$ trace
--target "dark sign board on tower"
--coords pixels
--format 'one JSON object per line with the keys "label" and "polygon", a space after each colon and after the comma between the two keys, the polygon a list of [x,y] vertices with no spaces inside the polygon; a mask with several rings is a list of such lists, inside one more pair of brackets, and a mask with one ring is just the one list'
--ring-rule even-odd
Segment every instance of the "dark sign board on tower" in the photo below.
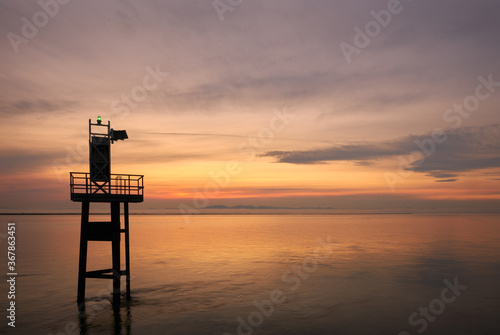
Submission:
{"label": "dark sign board on tower", "polygon": [[89,152],[90,170],[90,177],[92,181],[110,181],[110,143],[109,138],[105,137],[101,137],[93,136],[90,142]]}

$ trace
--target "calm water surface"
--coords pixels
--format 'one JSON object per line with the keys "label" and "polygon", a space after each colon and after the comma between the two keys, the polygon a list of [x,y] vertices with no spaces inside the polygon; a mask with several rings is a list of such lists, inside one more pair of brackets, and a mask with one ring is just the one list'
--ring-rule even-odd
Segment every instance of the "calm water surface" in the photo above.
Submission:
{"label": "calm water surface", "polygon": [[[111,280],[87,279],[86,313],[78,313],[76,297],[79,243],[79,216],[23,216],[3,217],[4,221],[13,220],[17,223],[17,320],[15,329],[7,327],[5,319],[0,326],[1,334],[343,334],[433,334],[500,334],[500,216],[486,215],[435,216],[421,215],[209,215],[191,217],[187,224],[181,216],[131,216],[131,243],[132,299],[128,302],[124,299],[117,310],[109,303]],[[111,267],[110,242],[89,242],[88,270]],[[4,280],[0,286],[2,309],[5,316],[7,285]],[[7,246],[4,238],[0,244],[3,254]],[[2,269],[6,269],[6,257],[2,257]],[[101,215],[93,220],[104,220]]]}

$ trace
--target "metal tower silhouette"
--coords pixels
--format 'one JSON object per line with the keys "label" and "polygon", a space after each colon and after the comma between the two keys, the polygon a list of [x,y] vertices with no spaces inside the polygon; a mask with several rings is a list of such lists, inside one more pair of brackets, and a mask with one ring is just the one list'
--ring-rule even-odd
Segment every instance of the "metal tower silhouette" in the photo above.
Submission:
{"label": "metal tower silhouette", "polygon": [[[129,239],[129,202],[143,202],[143,175],[111,174],[111,144],[118,140],[124,140],[128,138],[126,130],[114,130],[110,128],[110,121],[105,125],[99,116],[94,124],[89,118],[89,157],[90,173],[70,172],[70,185],[71,201],[82,202],[79,268],[77,302],[85,302],[85,292],[86,278],[101,278],[113,280],[113,303],[120,303],[120,282],[121,276],[126,276],[126,296],[130,299],[130,262]],[[111,241],[112,268],[99,270],[87,271],[87,247],[89,241]],[[111,221],[89,221],[89,211],[91,202],[106,202],[110,204]],[[125,270],[121,270],[120,261],[120,240],[123,232],[125,240]],[[124,204],[124,227],[121,223],[120,203]]]}

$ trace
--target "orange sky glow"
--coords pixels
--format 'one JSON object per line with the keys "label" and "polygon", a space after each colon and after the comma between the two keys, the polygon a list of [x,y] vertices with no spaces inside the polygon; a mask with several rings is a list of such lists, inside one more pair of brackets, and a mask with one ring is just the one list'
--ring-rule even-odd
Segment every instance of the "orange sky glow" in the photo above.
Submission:
{"label": "orange sky glow", "polygon": [[[341,45],[356,43],[355,27],[371,21],[370,10],[384,7],[384,1],[368,3],[335,2],[315,6],[291,0],[287,5],[247,3],[222,21],[211,5],[166,2],[127,4],[115,1],[97,4],[75,2],[67,5],[27,43],[15,44],[8,33],[22,34],[22,16],[30,18],[39,8],[36,2],[3,4],[1,52],[0,151],[2,162],[0,180],[0,212],[73,210],[78,207],[69,200],[69,171],[88,171],[88,120],[100,116],[115,129],[126,129],[130,139],[112,144],[112,173],[145,174],[145,203],[137,206],[138,211],[176,209],[183,203],[198,209],[213,206],[321,207],[370,210],[467,209],[479,212],[500,209],[500,127],[498,120],[500,101],[500,73],[497,20],[484,18],[481,14],[491,11],[488,4],[475,5],[473,12],[465,3],[452,8],[423,3],[411,3],[359,52],[347,55]],[[447,17],[428,15],[430,5],[433,12],[447,10]],[[478,26],[467,34],[459,33],[474,23]],[[474,15],[483,18],[479,25]]]}

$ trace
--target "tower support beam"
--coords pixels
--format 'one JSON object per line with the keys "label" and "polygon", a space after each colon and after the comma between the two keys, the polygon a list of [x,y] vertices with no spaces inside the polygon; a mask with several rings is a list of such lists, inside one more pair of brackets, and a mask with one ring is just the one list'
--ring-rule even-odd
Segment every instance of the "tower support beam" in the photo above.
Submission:
{"label": "tower support beam", "polygon": [[[85,301],[85,296],[86,278],[113,279],[113,291],[112,289],[113,304],[119,304],[121,295],[121,276],[126,276],[126,297],[130,300],[130,266],[129,219],[128,202],[124,202],[124,229],[121,228],[121,223],[120,202],[110,201],[111,221],[107,222],[93,222],[89,221],[90,201],[82,201],[80,244],[80,252],[78,278],[78,283],[77,302],[81,303]],[[99,270],[87,271],[87,254],[89,241],[107,241],[111,242],[111,248],[112,268]],[[125,270],[121,270],[121,234],[124,233],[125,247]]]}

